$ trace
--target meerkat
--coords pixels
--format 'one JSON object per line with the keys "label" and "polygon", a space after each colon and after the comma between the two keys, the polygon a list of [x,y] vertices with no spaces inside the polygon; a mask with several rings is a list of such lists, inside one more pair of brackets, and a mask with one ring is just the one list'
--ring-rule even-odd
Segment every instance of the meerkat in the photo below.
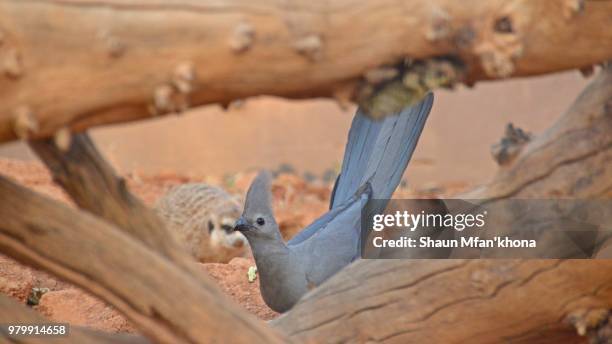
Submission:
{"label": "meerkat", "polygon": [[241,214],[240,204],[230,195],[220,188],[200,183],[190,183],[178,186],[172,189],[158,200],[155,206],[155,210],[165,223],[170,231],[174,233],[185,248],[195,259],[201,262],[220,262],[225,263],[235,257],[244,256],[248,251],[245,246],[249,244],[245,237],[240,233],[233,230],[235,222]]}

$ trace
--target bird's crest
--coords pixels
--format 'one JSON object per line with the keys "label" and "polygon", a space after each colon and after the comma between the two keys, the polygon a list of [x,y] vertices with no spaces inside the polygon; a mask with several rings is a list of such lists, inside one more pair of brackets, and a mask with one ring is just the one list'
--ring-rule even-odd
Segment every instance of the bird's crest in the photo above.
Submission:
{"label": "bird's crest", "polygon": [[245,201],[245,207],[244,214],[269,214],[272,212],[271,203],[271,194],[270,190],[271,182],[271,176],[269,172],[264,170],[260,172],[251,184],[247,193]]}

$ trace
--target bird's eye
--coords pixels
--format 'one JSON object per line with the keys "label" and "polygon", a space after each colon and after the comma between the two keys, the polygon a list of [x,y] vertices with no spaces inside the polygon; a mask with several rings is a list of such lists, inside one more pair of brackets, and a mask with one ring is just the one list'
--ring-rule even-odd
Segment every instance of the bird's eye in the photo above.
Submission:
{"label": "bird's eye", "polygon": [[261,217],[257,218],[256,222],[259,226],[263,226],[265,224],[265,220]]}

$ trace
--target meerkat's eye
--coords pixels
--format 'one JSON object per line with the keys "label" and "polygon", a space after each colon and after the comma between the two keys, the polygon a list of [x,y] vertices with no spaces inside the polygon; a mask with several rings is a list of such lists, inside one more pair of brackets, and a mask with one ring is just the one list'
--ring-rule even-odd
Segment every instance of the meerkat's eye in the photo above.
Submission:
{"label": "meerkat's eye", "polygon": [[222,228],[225,232],[229,233],[232,233],[233,231],[233,227],[229,225],[225,224],[221,226],[221,230]]}
{"label": "meerkat's eye", "polygon": [[263,226],[265,224],[265,220],[261,217],[258,217],[256,221],[256,222],[259,226]]}
{"label": "meerkat's eye", "polygon": [[210,221],[209,220],[208,225],[209,232],[212,232],[214,228],[214,225],[212,221]]}

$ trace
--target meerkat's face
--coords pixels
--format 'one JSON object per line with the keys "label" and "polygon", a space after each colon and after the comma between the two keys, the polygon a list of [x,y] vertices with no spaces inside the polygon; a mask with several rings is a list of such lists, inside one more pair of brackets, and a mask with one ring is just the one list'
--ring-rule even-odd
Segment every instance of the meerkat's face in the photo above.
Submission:
{"label": "meerkat's face", "polygon": [[222,215],[220,216],[210,217],[208,224],[208,229],[210,237],[210,245],[213,247],[221,247],[233,249],[239,249],[249,244],[243,234],[233,230],[237,217],[238,216]]}

